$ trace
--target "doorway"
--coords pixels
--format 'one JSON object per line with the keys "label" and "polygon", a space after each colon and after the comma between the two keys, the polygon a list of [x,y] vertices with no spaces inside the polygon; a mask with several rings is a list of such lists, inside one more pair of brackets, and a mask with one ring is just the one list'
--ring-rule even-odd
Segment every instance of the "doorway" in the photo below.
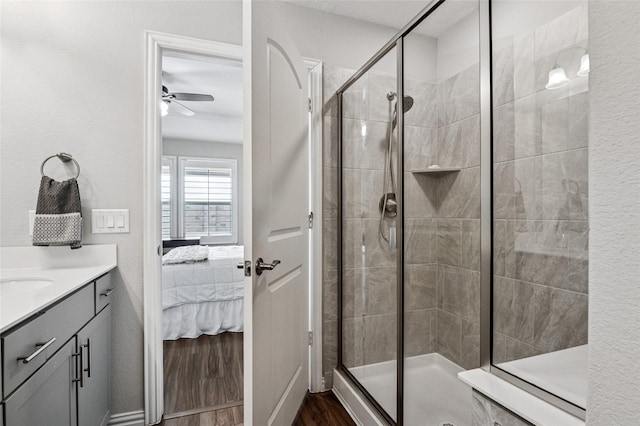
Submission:
{"label": "doorway", "polygon": [[171,51],[162,53],[162,169],[161,173],[162,297],[162,311],[164,424],[169,425],[172,419],[195,418],[224,418],[227,425],[243,423],[243,314],[244,273],[235,266],[244,260],[243,206],[242,63],[233,59]]}
{"label": "doorway", "polygon": [[[145,189],[144,283],[145,311],[144,315],[145,339],[145,424],[157,424],[162,420],[162,416],[175,408],[174,402],[164,398],[165,383],[162,294],[162,258],[163,254],[161,192],[162,177],[163,135],[161,108],[163,85],[167,94],[184,92],[172,83],[162,79],[162,60],[165,53],[175,58],[183,58],[192,55],[203,55],[211,60],[224,60],[238,63],[242,62],[242,48],[238,46],[159,33],[147,32],[147,68],[145,136]],[[308,61],[307,66],[312,89],[311,93],[313,109],[309,116],[311,127],[309,134],[310,152],[316,154],[322,150],[321,78],[322,64],[317,61]],[[321,175],[322,169],[321,156],[310,155],[309,162],[312,183],[310,205],[316,216],[316,226],[310,230],[315,248],[312,264],[319,263],[322,226],[321,204],[322,184]],[[199,344],[195,338],[189,339],[187,352],[198,353],[198,358],[220,352],[228,354],[234,369],[244,375],[241,364],[247,365],[246,347],[236,338],[231,342],[206,343]],[[213,407],[219,410],[233,409],[232,423],[236,422],[235,417],[242,419],[242,382],[238,392],[233,392],[232,406],[205,401],[192,415],[211,415],[204,409]],[[321,343],[317,338],[310,354],[311,370],[311,389],[318,389],[321,365]],[[321,321],[314,320],[321,316],[321,298],[311,297],[311,303],[310,329],[321,336]],[[175,155],[174,174],[181,175],[187,167],[199,165],[187,162],[197,160],[198,153],[191,152],[186,155]],[[236,240],[216,241],[207,238],[198,241],[215,246],[226,246],[252,240],[248,233],[239,238],[243,231],[238,228]],[[316,279],[316,267],[312,266],[310,274],[312,294],[321,294],[321,281]],[[179,216],[168,219],[164,221],[176,224],[178,231],[188,218]],[[169,197],[164,204],[169,206],[182,198],[176,188],[177,197]],[[250,170],[235,170],[239,175],[250,181]],[[239,330],[226,330],[219,336],[238,336]],[[192,236],[173,232],[177,239],[189,240]],[[196,108],[184,100],[183,105],[192,110]],[[171,169],[171,160],[167,160],[164,167]],[[250,325],[242,324],[249,331]],[[245,258],[250,259],[249,255],[245,253]],[[242,207],[236,206],[238,212]],[[172,237],[170,229],[167,234]],[[240,225],[241,218],[236,223]],[[204,347],[204,352],[198,352]]]}

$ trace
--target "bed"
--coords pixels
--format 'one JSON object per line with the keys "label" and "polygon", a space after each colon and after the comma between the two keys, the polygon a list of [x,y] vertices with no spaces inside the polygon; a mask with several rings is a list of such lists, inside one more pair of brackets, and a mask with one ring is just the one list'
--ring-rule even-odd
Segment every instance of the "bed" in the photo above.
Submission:
{"label": "bed", "polygon": [[243,270],[237,268],[237,264],[244,262],[244,246],[213,246],[209,248],[208,260],[197,262],[173,264],[163,264],[162,269],[163,340],[172,340],[183,338],[195,338],[203,334],[214,335],[227,331],[238,332],[243,331],[243,307],[244,277]]}

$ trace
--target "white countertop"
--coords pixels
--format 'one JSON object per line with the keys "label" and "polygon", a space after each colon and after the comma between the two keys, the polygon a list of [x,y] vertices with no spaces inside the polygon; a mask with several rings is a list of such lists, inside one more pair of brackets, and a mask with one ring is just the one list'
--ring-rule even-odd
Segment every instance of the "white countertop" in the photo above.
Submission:
{"label": "white countertop", "polygon": [[0,280],[22,279],[29,278],[46,280],[51,282],[41,288],[27,289],[23,291],[19,288],[20,282],[4,287],[0,282],[0,333],[2,333],[25,319],[68,295],[79,288],[113,269],[117,266],[117,245],[87,245],[73,251],[68,247],[0,247]]}

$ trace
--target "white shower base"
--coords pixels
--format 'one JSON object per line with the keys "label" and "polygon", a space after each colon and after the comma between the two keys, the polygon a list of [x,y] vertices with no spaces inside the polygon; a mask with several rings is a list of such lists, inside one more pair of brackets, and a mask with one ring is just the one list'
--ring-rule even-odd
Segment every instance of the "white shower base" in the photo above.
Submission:
{"label": "white shower base", "polygon": [[[446,422],[458,426],[471,426],[472,391],[470,387],[458,380],[457,373],[465,370],[436,353],[405,358],[405,387],[404,391],[405,413],[405,426],[438,426]],[[396,361],[391,361],[357,367],[350,369],[352,373],[386,411],[395,419],[396,413],[395,405],[396,391],[396,383],[395,379]],[[336,370],[334,390],[358,423],[365,425],[381,423],[368,415],[376,415],[366,406],[359,406],[365,401],[352,393],[358,393]]]}

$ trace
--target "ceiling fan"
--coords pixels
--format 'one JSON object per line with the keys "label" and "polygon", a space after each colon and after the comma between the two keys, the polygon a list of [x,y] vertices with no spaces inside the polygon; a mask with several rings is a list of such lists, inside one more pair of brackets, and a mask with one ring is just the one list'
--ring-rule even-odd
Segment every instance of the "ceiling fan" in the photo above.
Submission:
{"label": "ceiling fan", "polygon": [[169,107],[186,116],[192,116],[196,113],[178,101],[197,101],[214,102],[214,97],[207,94],[181,93],[177,93],[169,92],[168,88],[163,85],[162,88],[162,101],[161,107],[162,117],[168,114]]}

